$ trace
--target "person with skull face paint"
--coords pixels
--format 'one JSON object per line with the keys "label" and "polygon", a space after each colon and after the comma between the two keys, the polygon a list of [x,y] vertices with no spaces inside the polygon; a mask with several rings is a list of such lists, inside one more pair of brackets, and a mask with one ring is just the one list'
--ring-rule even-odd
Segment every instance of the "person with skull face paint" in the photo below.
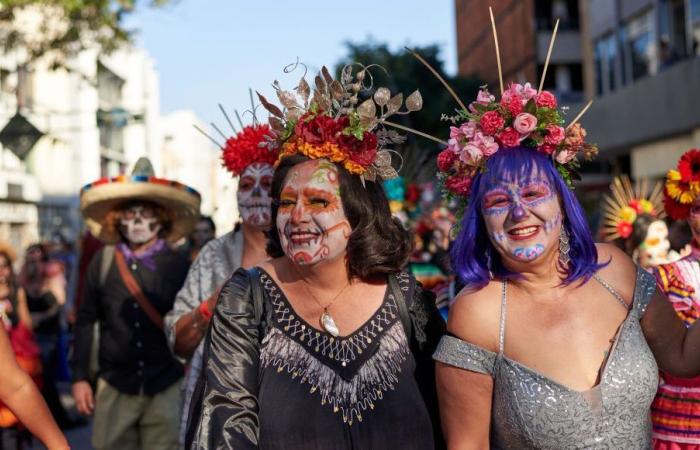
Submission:
{"label": "person with skull face paint", "polygon": [[[664,188],[664,204],[667,214],[673,219],[687,222],[692,233],[691,253],[678,261],[660,265],[654,271],[659,287],[665,293],[680,319],[690,328],[700,316],[700,194],[700,149],[689,149],[680,159],[677,168],[668,171]],[[657,395],[652,405],[654,448],[658,450],[691,450],[700,448],[700,395],[700,377],[684,379],[662,370]]]}
{"label": "person with skull face paint", "polygon": [[[77,312],[73,361],[73,393],[78,411],[84,414],[94,414],[92,444],[97,449],[172,449],[177,447],[179,389],[184,367],[170,354],[163,328],[163,315],[171,309],[177,293],[185,279],[190,264],[187,255],[168,246],[190,233],[199,216],[200,195],[194,190],[177,182],[154,177],[150,161],[142,159],[137,162],[132,175],[101,179],[84,187],[81,192],[81,209],[91,233],[107,244],[94,256],[88,268],[82,301]],[[90,383],[90,357],[92,345],[99,345],[98,354],[99,366],[96,393]],[[99,343],[93,340],[95,323],[99,325]]]}
{"label": "person with skull face paint", "polygon": [[239,177],[236,198],[241,220],[235,229],[205,245],[189,270],[185,283],[177,295],[173,308],[165,317],[165,330],[170,348],[177,357],[190,363],[183,386],[183,396],[180,435],[180,444],[184,444],[184,435],[191,396],[200,373],[202,362],[202,348],[200,344],[208,327],[221,287],[239,267],[249,268],[267,259],[265,248],[265,232],[270,228],[270,185],[278,152],[261,146],[269,132],[267,124],[253,124],[227,140],[222,150],[222,159],[225,167],[235,177]]}
{"label": "person with skull face paint", "polygon": [[438,156],[439,173],[452,197],[461,199],[465,208],[460,231],[452,248],[453,266],[466,285],[453,303],[448,320],[448,336],[443,337],[435,353],[440,415],[449,448],[548,449],[597,448],[649,449],[652,444],[650,408],[658,382],[658,367],[680,376],[700,375],[700,325],[686,329],[656,285],[654,277],[611,244],[595,244],[581,205],[572,192],[579,156],[591,159],[598,149],[584,140],[586,133],[577,122],[580,114],[566,127],[554,94],[525,84],[511,83],[498,100],[483,87],[476,100],[458,112],[465,122],[453,127],[448,145]]}
{"label": "person with skull face paint", "polygon": [[[379,148],[377,135],[401,138],[380,127],[372,109],[379,107],[387,117],[388,88],[380,88],[364,107],[354,107],[367,68],[361,67],[356,76],[348,65],[340,80],[334,80],[324,67],[316,80],[313,98],[303,78],[297,89],[299,100],[289,91],[278,91],[284,111],[259,98],[271,114],[270,124],[276,139],[269,143],[282,149],[272,183],[272,224],[267,249],[271,259],[248,271],[238,270],[221,291],[205,345],[205,365],[193,399],[188,425],[187,449],[235,448],[240,449],[365,449],[374,448],[431,449],[441,445],[438,423],[431,354],[445,327],[435,305],[433,294],[423,290],[404,269],[412,241],[398,220],[392,218],[381,180],[397,176],[388,152]],[[406,99],[407,111],[421,107],[417,91]]]}

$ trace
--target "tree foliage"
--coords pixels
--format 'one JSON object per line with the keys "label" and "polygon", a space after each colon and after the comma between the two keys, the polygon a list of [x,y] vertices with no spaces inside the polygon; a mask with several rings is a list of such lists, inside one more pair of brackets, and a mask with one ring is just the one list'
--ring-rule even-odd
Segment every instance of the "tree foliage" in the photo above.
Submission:
{"label": "tree foliage", "polygon": [[0,47],[5,55],[12,54],[18,59],[18,65],[30,64],[41,58],[46,58],[53,68],[64,67],[67,60],[84,49],[97,47],[101,52],[109,52],[130,41],[133,36],[133,30],[125,28],[124,19],[138,7],[140,3],[145,3],[153,7],[160,7],[172,2],[172,0],[150,0],[143,2],[136,0],[1,0],[0,5]]}
{"label": "tree foliage", "polygon": [[[441,120],[443,114],[453,116],[458,105],[441,83],[421,62],[405,49],[395,52],[391,51],[386,44],[368,43],[347,43],[348,54],[337,66],[337,73],[347,64],[357,62],[367,66],[373,63],[382,67],[387,71],[377,68],[371,69],[374,88],[386,86],[394,93],[403,93],[407,95],[418,88],[423,96],[423,106],[421,110],[402,117],[402,124],[445,140],[449,138],[449,123]],[[440,145],[424,138],[409,136],[408,145],[402,150],[403,160],[402,175],[413,181],[425,181],[434,177],[435,171],[435,156],[442,149]],[[444,64],[437,45],[413,48],[450,84],[465,104],[475,98],[482,81],[476,77],[450,76],[445,73]]]}

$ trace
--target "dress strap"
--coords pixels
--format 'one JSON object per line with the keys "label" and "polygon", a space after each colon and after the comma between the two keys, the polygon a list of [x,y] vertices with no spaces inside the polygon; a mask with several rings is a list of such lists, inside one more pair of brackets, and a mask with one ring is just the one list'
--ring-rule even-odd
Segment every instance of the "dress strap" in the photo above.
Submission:
{"label": "dress strap", "polygon": [[611,294],[625,309],[629,310],[630,307],[615,289],[604,280],[596,274],[593,274],[593,278],[607,290],[611,293]]}
{"label": "dress strap", "polygon": [[507,291],[507,281],[505,278],[502,282],[502,296],[500,317],[499,326],[499,355],[502,355],[504,352],[505,328],[506,315],[507,303],[506,305]]}

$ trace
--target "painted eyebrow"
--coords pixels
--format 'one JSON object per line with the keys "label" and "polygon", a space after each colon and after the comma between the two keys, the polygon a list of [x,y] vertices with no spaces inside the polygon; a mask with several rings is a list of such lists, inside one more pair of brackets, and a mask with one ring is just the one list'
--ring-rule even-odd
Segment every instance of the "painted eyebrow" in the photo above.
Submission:
{"label": "painted eyebrow", "polygon": [[324,190],[308,187],[304,187],[303,192],[304,196],[309,197],[320,197],[326,200],[331,201],[335,199],[335,196],[330,192]]}

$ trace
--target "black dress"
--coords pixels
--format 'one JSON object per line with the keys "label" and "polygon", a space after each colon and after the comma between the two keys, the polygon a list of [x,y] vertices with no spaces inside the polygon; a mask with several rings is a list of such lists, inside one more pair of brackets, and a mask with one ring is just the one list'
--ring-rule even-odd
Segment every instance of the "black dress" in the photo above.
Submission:
{"label": "black dress", "polygon": [[[202,449],[224,448],[273,450],[421,449],[432,449],[441,444],[437,422],[433,366],[430,358],[436,342],[445,330],[430,293],[422,291],[410,275],[403,273],[394,275],[399,292],[388,288],[380,307],[358,330],[348,336],[336,338],[311,326],[297,315],[279,287],[267,273],[260,271],[259,279],[264,295],[264,317],[256,324],[251,298],[251,288],[245,272],[238,271],[223,289],[206,343],[204,370],[193,399],[188,430],[187,448]],[[406,302],[410,316],[410,344],[399,310],[400,302]]]}

